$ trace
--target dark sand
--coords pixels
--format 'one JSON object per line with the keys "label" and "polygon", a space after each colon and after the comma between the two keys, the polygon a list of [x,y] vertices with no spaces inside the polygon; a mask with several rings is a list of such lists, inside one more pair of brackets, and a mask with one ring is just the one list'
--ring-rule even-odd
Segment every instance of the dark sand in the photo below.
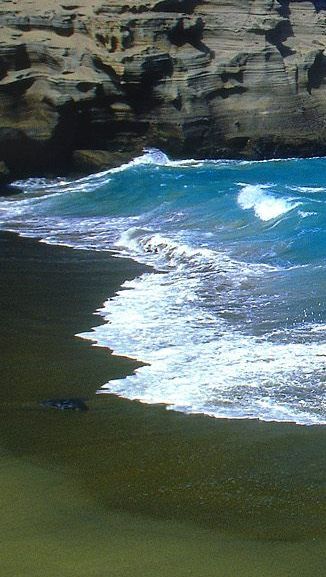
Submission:
{"label": "dark sand", "polygon": [[[0,401],[0,503],[0,577],[105,577],[259,577],[324,577],[326,564],[325,548],[326,542],[325,478],[326,474],[326,427],[303,427],[287,424],[218,420],[202,416],[186,416],[158,406],[148,406],[95,392],[103,383],[133,371],[137,366],[134,361],[112,356],[106,350],[93,347],[73,335],[101,322],[91,314],[123,281],[140,273],[144,268],[129,260],[117,259],[103,253],[75,251],[62,247],[53,247],[3,233],[0,237],[1,378]],[[81,413],[41,408],[42,398],[81,397],[88,400],[89,412]]]}

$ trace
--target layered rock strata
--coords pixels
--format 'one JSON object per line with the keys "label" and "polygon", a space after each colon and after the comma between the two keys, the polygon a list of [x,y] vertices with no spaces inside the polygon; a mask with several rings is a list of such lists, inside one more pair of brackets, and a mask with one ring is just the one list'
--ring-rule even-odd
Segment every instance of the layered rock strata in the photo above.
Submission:
{"label": "layered rock strata", "polygon": [[117,0],[2,0],[0,7],[0,158],[2,177],[65,171],[74,166],[84,171],[110,164],[137,153],[145,146],[157,146],[173,156],[262,158],[276,156],[325,154],[326,150],[326,0],[131,0],[124,2]]}

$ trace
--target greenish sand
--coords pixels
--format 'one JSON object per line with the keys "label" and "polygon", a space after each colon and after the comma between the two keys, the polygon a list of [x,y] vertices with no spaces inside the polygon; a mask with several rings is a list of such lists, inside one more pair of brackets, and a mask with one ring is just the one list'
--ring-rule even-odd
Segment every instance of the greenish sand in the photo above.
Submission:
{"label": "greenish sand", "polygon": [[[148,406],[107,395],[95,395],[96,388],[111,379],[135,370],[135,361],[112,356],[104,349],[95,348],[73,336],[101,321],[91,314],[126,279],[139,274],[143,267],[128,260],[112,258],[108,255],[48,246],[3,233],[0,237],[1,353],[0,426],[1,467],[0,472],[0,576],[7,577],[92,577],[182,577],[186,576],[203,577],[320,577],[325,575],[326,516],[325,483],[326,474],[325,427],[304,427],[288,424],[217,420],[202,416],[186,416],[158,406]],[[72,396],[87,398],[90,412],[78,413],[43,409],[39,403],[41,399]]]}

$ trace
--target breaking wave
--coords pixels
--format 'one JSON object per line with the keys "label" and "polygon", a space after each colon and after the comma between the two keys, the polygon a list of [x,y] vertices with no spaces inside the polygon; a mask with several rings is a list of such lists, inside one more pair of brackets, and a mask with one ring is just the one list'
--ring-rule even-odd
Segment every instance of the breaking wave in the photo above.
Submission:
{"label": "breaking wave", "polygon": [[293,421],[304,424],[326,423],[325,372],[325,344],[326,306],[325,302],[326,190],[324,179],[325,159],[293,159],[264,162],[230,161],[172,161],[158,149],[146,149],[143,154],[125,165],[75,180],[57,180],[31,179],[13,183],[23,192],[0,200],[0,227],[53,244],[64,244],[76,249],[110,251],[116,255],[131,257],[152,267],[151,271],[124,285],[115,297],[109,299],[97,313],[106,321],[80,337],[89,339],[96,345],[109,347],[118,355],[126,355],[147,363],[132,376],[105,384],[101,392],[108,392],[147,402],[159,402],[187,412],[202,412],[219,417]]}
{"label": "breaking wave", "polygon": [[278,197],[269,192],[273,187],[270,185],[242,185],[240,182],[242,189],[238,196],[238,202],[240,207],[245,210],[253,209],[256,216],[262,220],[267,221],[279,217],[300,206],[300,202],[296,202],[295,200],[290,198]]}

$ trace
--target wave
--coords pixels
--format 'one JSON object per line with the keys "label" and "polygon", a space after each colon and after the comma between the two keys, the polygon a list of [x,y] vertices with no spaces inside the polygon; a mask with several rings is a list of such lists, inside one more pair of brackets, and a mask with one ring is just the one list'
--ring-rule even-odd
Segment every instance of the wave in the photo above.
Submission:
{"label": "wave", "polygon": [[242,188],[238,196],[238,204],[243,210],[253,209],[256,216],[265,222],[276,218],[298,207],[302,203],[296,202],[290,198],[281,198],[275,196],[269,192],[265,192],[272,189],[273,185],[257,185],[238,183]]}
{"label": "wave", "polygon": [[151,266],[143,276],[127,284],[98,311],[107,323],[79,336],[92,340],[95,345],[107,346],[118,355],[126,355],[148,363],[128,379],[112,381],[102,390],[149,402],[162,402],[189,412],[203,412],[217,416],[289,420],[308,424],[325,422],[326,408],[324,404],[325,318],[323,287],[325,255],[325,214],[321,175],[317,179],[315,162],[304,161],[304,176],[298,169],[300,161],[273,166],[273,162],[171,160],[159,150],[149,149],[130,163],[76,180],[20,181],[24,194],[3,198],[0,205],[2,227],[53,244],[64,244],[78,249],[109,250]]}
{"label": "wave", "polygon": [[[53,179],[43,178],[32,178],[21,180],[17,180],[11,183],[12,189],[20,189],[26,194],[44,193],[54,188],[59,192],[71,192],[75,191],[86,192],[105,184],[110,176],[122,172],[142,166],[165,166],[168,168],[204,168],[210,166],[220,168],[226,167],[227,168],[247,166],[258,166],[270,163],[281,162],[296,162],[301,159],[294,158],[282,159],[252,160],[254,161],[226,159],[185,159],[171,160],[162,150],[155,148],[143,148],[143,154],[117,167],[108,169],[79,178],[75,179],[69,179],[60,177]],[[319,187],[294,187],[289,188],[299,192],[321,192],[326,189]],[[321,158],[313,158],[312,160],[321,160]]]}
{"label": "wave", "polygon": [[321,193],[326,191],[326,188],[324,187],[301,186],[288,186],[287,188],[296,192],[312,194],[317,193]]}
{"label": "wave", "polygon": [[110,174],[114,174],[128,170],[141,165],[151,165],[164,166],[170,162],[168,157],[161,150],[153,148],[144,148],[144,153],[140,156],[133,159],[129,162],[121,165],[117,167],[98,172],[81,178],[70,180],[63,178],[50,179],[44,178],[31,178],[23,180],[17,180],[11,183],[11,187],[20,189],[27,193],[34,193],[37,191],[46,191],[53,188],[57,189],[58,192],[87,191],[101,186],[107,182],[107,178]]}
{"label": "wave", "polygon": [[[325,344],[313,341],[307,345],[303,334],[300,342],[274,342],[266,336],[260,338],[244,334],[211,308],[206,307],[200,295],[200,276],[190,277],[170,273],[165,275],[146,274],[136,280],[124,283],[121,291],[112,299],[108,300],[98,312],[107,323],[77,336],[93,341],[94,345],[109,347],[119,354],[149,363],[127,379],[109,381],[99,392],[112,393],[149,403],[164,403],[171,408],[191,413],[200,412],[218,417],[233,418],[258,418],[266,420],[293,421],[303,424],[325,423],[323,402],[324,394],[322,380],[324,365]],[[306,332],[319,331],[319,326],[312,325],[306,328]]]}
{"label": "wave", "polygon": [[117,247],[127,250],[127,254],[139,259],[143,262],[149,263],[160,269],[165,267],[170,268],[174,268],[185,269],[185,271],[196,271],[197,273],[214,272],[220,275],[233,275],[233,282],[237,281],[240,282],[244,276],[264,274],[278,270],[277,267],[262,263],[256,264],[243,262],[230,258],[226,251],[193,246],[183,242],[182,234],[177,237],[169,238],[159,233],[155,233],[151,230],[138,227],[132,227],[122,233],[117,243]]}

